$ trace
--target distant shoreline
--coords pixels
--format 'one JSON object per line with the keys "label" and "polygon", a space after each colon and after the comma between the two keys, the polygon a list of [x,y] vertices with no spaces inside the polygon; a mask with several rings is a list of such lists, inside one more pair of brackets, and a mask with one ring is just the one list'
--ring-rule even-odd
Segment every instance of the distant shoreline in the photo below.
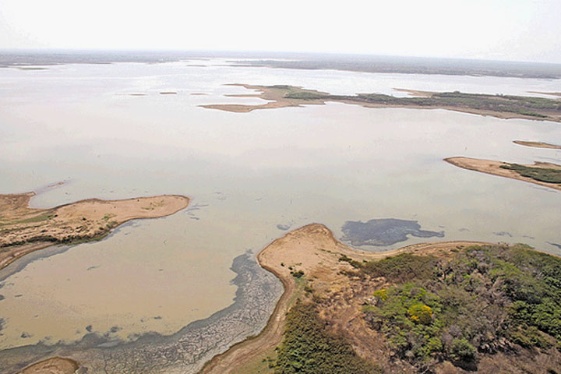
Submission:
{"label": "distant shoreline", "polygon": [[151,63],[181,62],[188,61],[205,61],[216,58],[225,59],[235,67],[256,67],[307,70],[330,70],[375,73],[469,76],[487,76],[544,79],[561,79],[561,64],[542,62],[500,61],[471,59],[401,56],[393,56],[320,53],[245,51],[241,52],[231,51],[182,51],[178,50],[172,51],[128,50],[124,51],[106,50],[36,49],[21,50],[17,49],[2,49],[0,53],[0,68],[11,68],[37,66],[44,67],[69,64]]}

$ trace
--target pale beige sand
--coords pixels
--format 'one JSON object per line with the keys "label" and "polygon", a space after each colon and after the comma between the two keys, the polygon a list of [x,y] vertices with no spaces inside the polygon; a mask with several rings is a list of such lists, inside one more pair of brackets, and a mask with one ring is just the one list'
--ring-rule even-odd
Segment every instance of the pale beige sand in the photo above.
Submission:
{"label": "pale beige sand", "polygon": [[557,145],[543,142],[525,141],[516,140],[514,143],[520,145],[537,148],[553,149],[557,149],[561,150],[561,145]]}
{"label": "pale beige sand", "polygon": [[[464,169],[481,172],[484,173],[518,180],[539,185],[560,191],[561,191],[561,185],[557,184],[538,181],[531,178],[522,176],[515,171],[501,168],[502,165],[508,165],[508,163],[491,160],[478,159],[463,157],[451,157],[444,160],[451,164]],[[561,166],[556,164],[536,162],[534,167],[561,168]]]}
{"label": "pale beige sand", "polygon": [[79,368],[79,364],[75,361],[70,359],[58,357],[54,357],[45,360],[31,365],[23,369],[19,374],[72,374],[76,372]]}
{"label": "pale beige sand", "polygon": [[123,223],[133,219],[164,217],[175,213],[187,207],[189,201],[187,197],[176,195],[167,195],[110,201],[95,199],[89,199],[49,209],[34,209],[29,207],[29,201],[35,194],[31,192],[23,194],[0,195],[0,269],[6,266],[27,253],[58,243],[69,243],[95,239],[104,236],[113,228]]}

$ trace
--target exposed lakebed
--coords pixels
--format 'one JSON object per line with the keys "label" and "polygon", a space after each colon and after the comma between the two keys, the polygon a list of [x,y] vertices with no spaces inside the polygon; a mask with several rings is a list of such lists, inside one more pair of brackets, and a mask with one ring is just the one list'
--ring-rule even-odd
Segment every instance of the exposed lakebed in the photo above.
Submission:
{"label": "exposed lakebed", "polygon": [[200,369],[205,361],[226,350],[233,344],[248,336],[258,334],[266,323],[282,291],[282,286],[272,274],[260,268],[250,253],[235,257],[231,269],[237,274],[232,283],[237,286],[236,296],[233,304],[203,320],[191,323],[176,333],[166,337],[156,333],[143,335],[133,342],[126,343],[115,339],[107,334],[102,336],[94,333],[87,334],[78,343],[69,345],[61,344],[48,345],[40,344],[4,351],[0,363],[0,372],[15,372],[28,364],[47,356],[60,355],[73,357],[94,373],[101,372],[120,373],[124,372],[143,373],[168,373],[172,372],[195,373]]}

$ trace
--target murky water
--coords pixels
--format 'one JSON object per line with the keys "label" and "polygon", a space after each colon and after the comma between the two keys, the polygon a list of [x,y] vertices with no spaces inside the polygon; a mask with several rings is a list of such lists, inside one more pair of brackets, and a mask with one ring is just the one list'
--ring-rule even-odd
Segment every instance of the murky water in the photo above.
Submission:
{"label": "murky water", "polygon": [[[185,63],[89,65],[62,65],[39,71],[0,69],[0,193],[14,193],[35,190],[54,182],[67,181],[62,187],[44,190],[31,201],[34,206],[46,207],[92,197],[111,199],[167,193],[192,196],[192,207],[171,217],[129,223],[101,242],[80,245],[46,257],[39,256],[1,282],[0,318],[4,318],[0,349],[38,343],[73,342],[89,332],[125,340],[153,330],[167,335],[232,304],[236,288],[232,284],[232,260],[249,249],[256,252],[284,232],[277,225],[294,228],[312,222],[326,223],[340,238],[343,222],[384,218],[415,220],[426,230],[446,232],[443,240],[459,239],[527,243],[547,252],[561,253],[554,244],[561,244],[561,193],[519,182],[458,169],[442,161],[443,157],[466,156],[526,163],[537,161],[561,162],[561,151],[523,147],[513,144],[512,140],[533,140],[561,144],[561,124],[521,120],[503,120],[440,110],[372,109],[333,103],[325,105],[237,114],[203,109],[197,105],[216,103],[261,103],[261,99],[225,97],[247,91],[224,83],[293,84],[335,93],[382,92],[403,95],[392,88],[521,94],[531,91],[561,91],[559,81],[487,77],[450,77],[230,67],[218,60],[201,67]],[[413,238],[394,247],[425,240]]]}

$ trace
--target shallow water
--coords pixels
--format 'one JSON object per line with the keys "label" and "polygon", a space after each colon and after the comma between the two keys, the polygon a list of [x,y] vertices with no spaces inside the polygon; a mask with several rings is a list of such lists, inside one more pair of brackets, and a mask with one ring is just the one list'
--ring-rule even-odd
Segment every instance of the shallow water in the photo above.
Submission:
{"label": "shallow water", "polygon": [[[521,120],[505,120],[440,110],[372,109],[342,104],[258,111],[242,114],[203,109],[197,105],[221,103],[261,103],[261,99],[224,97],[248,91],[225,83],[272,84],[295,84],[336,94],[380,92],[404,95],[391,88],[522,94],[528,91],[561,91],[559,81],[488,77],[431,76],[231,67],[219,59],[201,67],[182,62],[159,64],[62,65],[39,71],[0,69],[0,193],[42,190],[32,201],[33,206],[46,207],[92,197],[111,199],[167,193],[188,195],[194,199],[189,209],[164,219],[137,221],[120,228],[103,241],[75,246],[63,252],[34,260],[1,282],[0,318],[6,320],[0,338],[0,349],[42,342],[76,341],[89,331],[121,340],[153,330],[168,335],[231,304],[236,290],[231,269],[233,259],[250,249],[255,253],[284,232],[276,226],[295,228],[311,222],[325,223],[340,237],[344,222],[388,218],[418,221],[424,230],[445,232],[444,240],[475,240],[527,243],[547,252],[560,253],[559,244],[561,193],[532,185],[459,169],[441,161],[447,156],[466,156],[524,163],[561,160],[561,151],[523,147],[513,144],[512,140],[532,140],[561,144],[561,124]],[[427,240],[411,238],[386,249]],[[41,188],[57,181],[66,181],[56,188]],[[161,95],[165,91],[175,91],[176,95]]]}

